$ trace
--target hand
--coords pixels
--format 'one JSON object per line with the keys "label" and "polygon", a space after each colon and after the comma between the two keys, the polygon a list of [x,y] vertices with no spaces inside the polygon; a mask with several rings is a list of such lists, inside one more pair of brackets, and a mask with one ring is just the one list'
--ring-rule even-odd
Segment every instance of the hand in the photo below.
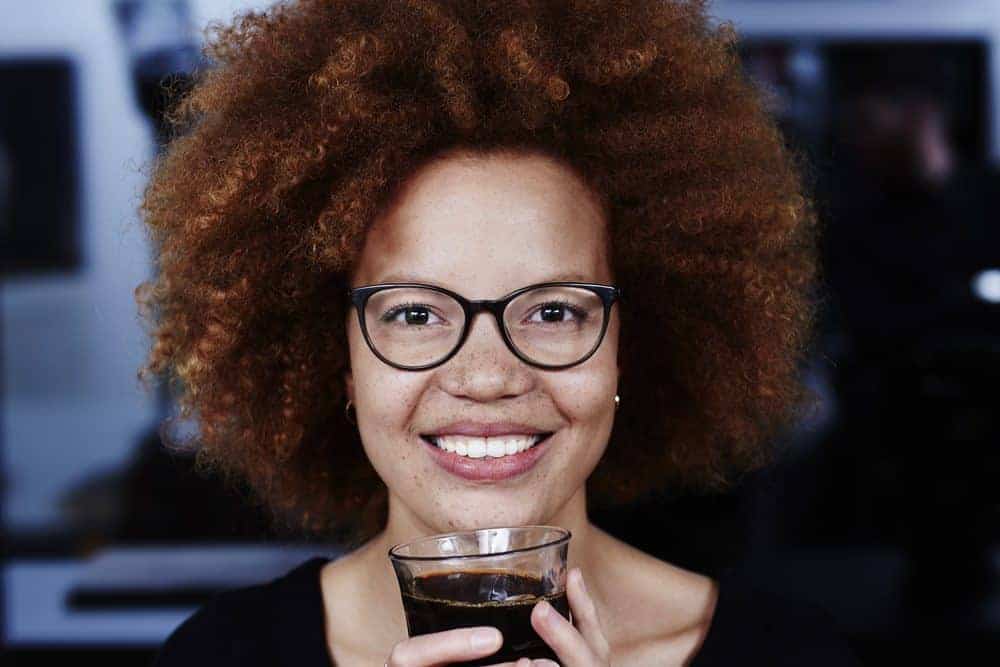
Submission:
{"label": "hand", "polygon": [[[415,636],[396,642],[384,667],[437,667],[456,662],[468,661],[487,656],[496,652],[502,645],[502,633],[497,629],[489,625],[469,628],[461,628]],[[475,643],[479,632],[484,632],[483,643]]]}
{"label": "hand", "polygon": [[[545,601],[537,603],[531,614],[532,626],[542,639],[555,651],[563,667],[610,667],[610,648],[597,615],[596,606],[586,590],[580,569],[575,568],[568,573],[567,593],[573,618],[579,629]],[[531,664],[550,664],[549,661],[535,661]]]}

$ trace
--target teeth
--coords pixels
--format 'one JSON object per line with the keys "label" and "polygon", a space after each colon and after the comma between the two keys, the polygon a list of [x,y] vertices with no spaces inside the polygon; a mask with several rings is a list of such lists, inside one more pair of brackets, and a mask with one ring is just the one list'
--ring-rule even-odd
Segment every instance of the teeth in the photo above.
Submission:
{"label": "teeth", "polygon": [[479,437],[453,436],[431,436],[431,440],[441,449],[472,458],[483,458],[487,456],[497,458],[518,453],[529,448],[538,442],[542,436],[538,435],[526,436],[512,436],[485,438]]}
{"label": "teeth", "polygon": [[483,458],[486,454],[486,443],[485,439],[479,438],[475,438],[467,440],[468,454],[469,458]]}
{"label": "teeth", "polygon": [[501,442],[494,439],[489,439],[486,444],[487,454],[491,457],[498,458],[504,456],[506,453],[506,449],[505,442]]}

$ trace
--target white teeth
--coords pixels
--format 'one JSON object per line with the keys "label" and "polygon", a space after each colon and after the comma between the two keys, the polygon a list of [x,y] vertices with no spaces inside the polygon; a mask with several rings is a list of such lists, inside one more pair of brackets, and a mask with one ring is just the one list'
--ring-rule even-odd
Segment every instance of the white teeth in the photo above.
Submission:
{"label": "white teeth", "polygon": [[460,436],[434,436],[430,438],[438,447],[446,451],[473,458],[483,458],[487,456],[497,458],[522,452],[535,444],[541,439],[541,435],[521,435],[517,436],[501,436],[488,438]]}
{"label": "white teeth", "polygon": [[470,438],[467,442],[468,456],[472,458],[481,458],[486,456],[486,442],[484,438]]}

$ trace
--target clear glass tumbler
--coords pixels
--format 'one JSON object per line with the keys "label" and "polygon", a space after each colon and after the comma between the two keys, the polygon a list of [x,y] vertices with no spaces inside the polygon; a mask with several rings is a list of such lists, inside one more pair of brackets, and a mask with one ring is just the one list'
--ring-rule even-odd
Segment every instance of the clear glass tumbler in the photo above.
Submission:
{"label": "clear glass tumbler", "polygon": [[572,620],[566,593],[567,554],[572,532],[556,526],[531,525],[515,527],[501,527],[435,535],[392,547],[389,556],[397,577],[410,636],[464,627],[493,626],[503,633],[503,645],[497,652],[480,660],[462,663],[469,666],[490,665],[522,658],[559,660],[554,652],[534,630],[530,622],[531,611],[538,601],[545,599],[566,618]]}

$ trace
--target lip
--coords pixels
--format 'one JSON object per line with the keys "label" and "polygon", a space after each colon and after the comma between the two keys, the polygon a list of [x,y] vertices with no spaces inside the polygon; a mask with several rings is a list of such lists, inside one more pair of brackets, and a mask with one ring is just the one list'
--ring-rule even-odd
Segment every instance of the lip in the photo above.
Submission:
{"label": "lip", "polygon": [[511,421],[489,422],[479,422],[464,420],[449,424],[439,429],[421,435],[427,436],[460,435],[476,437],[492,437],[506,435],[533,435],[550,432],[525,424]]}
{"label": "lip", "polygon": [[428,450],[431,458],[442,468],[452,474],[471,481],[497,481],[509,479],[523,474],[535,466],[539,459],[547,452],[549,443],[555,434],[553,433],[523,452],[496,458],[488,456],[480,458],[472,458],[444,450],[423,437],[419,438]]}

